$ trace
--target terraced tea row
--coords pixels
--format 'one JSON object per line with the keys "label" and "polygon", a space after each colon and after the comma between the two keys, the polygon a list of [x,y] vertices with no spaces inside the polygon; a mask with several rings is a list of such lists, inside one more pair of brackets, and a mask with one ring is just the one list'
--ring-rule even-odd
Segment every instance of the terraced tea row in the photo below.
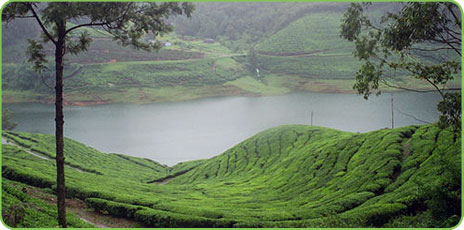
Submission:
{"label": "terraced tea row", "polygon": [[[211,159],[183,163],[170,168],[149,160],[121,155],[102,153],[71,140],[66,140],[65,149],[68,165],[75,165],[90,170],[79,172],[66,168],[68,196],[83,199],[97,211],[103,211],[115,216],[134,219],[149,227],[360,227],[451,226],[459,221],[459,215],[453,205],[459,198],[460,191],[456,177],[460,177],[460,137],[449,131],[439,129],[435,126],[411,126],[390,130],[381,130],[362,134],[344,132],[326,128],[297,125],[287,125],[264,131]],[[42,187],[54,188],[54,164],[50,161],[42,160],[12,145],[3,145],[3,177]],[[4,137],[32,151],[40,150],[45,155],[53,157],[53,136],[13,132],[7,132]]]}

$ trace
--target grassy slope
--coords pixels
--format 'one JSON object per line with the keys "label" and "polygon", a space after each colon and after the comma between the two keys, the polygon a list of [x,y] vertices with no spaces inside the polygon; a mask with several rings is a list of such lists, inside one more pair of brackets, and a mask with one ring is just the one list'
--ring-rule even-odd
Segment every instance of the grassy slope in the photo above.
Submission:
{"label": "grassy slope", "polygon": [[[344,11],[339,12],[332,12],[312,13],[300,18],[281,30],[257,44],[256,48],[259,65],[261,69],[262,75],[276,75],[284,77],[291,76],[292,80],[301,82],[297,90],[315,90],[325,92],[353,92],[352,87],[355,73],[359,68],[361,64],[353,55],[354,44],[345,40],[340,37],[340,25]],[[424,89],[432,89],[430,85],[426,82],[412,79],[407,73],[387,72],[387,75],[396,76],[391,81],[396,82],[397,84],[407,88]],[[382,7],[372,10],[369,14],[378,18],[384,14]],[[450,87],[460,87],[460,78],[448,82]],[[449,53],[441,54],[451,59],[458,58],[455,54]],[[320,86],[315,81],[323,82]],[[393,90],[386,87],[385,90]],[[310,87],[315,84],[316,86]]]}
{"label": "grassy slope", "polygon": [[322,12],[320,13],[312,13],[295,21],[269,38],[265,39],[256,46],[256,51],[263,53],[287,55],[301,53],[311,53],[317,51],[329,49],[332,50],[344,49],[345,52],[353,46],[348,42],[339,37],[339,30],[340,20],[344,12]]}
{"label": "grassy slope", "polygon": [[299,19],[270,37],[259,43],[256,47],[261,68],[271,73],[275,73],[295,75],[312,78],[333,79],[352,79],[355,71],[360,65],[352,55],[353,45],[339,37],[339,25],[343,12],[325,12],[323,13],[313,13]]}
{"label": "grassy slope", "polygon": [[[424,191],[430,191],[441,187],[449,177],[446,173],[453,170],[460,171],[460,137],[456,142],[451,132],[441,131],[436,126],[405,127],[392,130],[382,130],[361,134],[348,133],[325,128],[296,125],[288,125],[275,128],[262,132],[219,155],[208,160],[189,162],[169,168],[148,160],[101,153],[71,140],[66,140],[65,151],[68,163],[66,178],[69,195],[83,199],[96,210],[105,211],[115,216],[131,218],[151,227],[229,227],[234,226],[261,227],[378,226],[436,226],[441,223],[430,209],[424,208],[430,198]],[[12,145],[2,145],[3,165],[3,177],[42,187],[54,187],[54,173],[53,162],[37,158]],[[8,132],[7,137],[28,149],[38,150],[46,155],[53,156],[52,136],[24,133]],[[149,183],[175,174],[179,175],[165,184]],[[182,172],[191,168],[186,174]]]}
{"label": "grassy slope", "polygon": [[[174,35],[167,35],[159,39],[163,41],[169,41],[173,45],[169,47],[164,47],[157,52],[146,52],[120,46],[107,37],[102,37],[94,30],[90,30],[90,35],[96,34],[89,50],[76,56],[68,56],[68,64],[65,73],[65,98],[68,103],[80,104],[125,102],[134,103],[146,103],[156,101],[173,101],[194,99],[204,97],[249,94],[247,91],[231,85],[224,85],[224,83],[237,79],[244,74],[244,66],[231,58],[240,54],[232,53],[229,49],[217,43],[207,44],[200,40],[183,41]],[[14,50],[6,49],[4,56],[12,57],[12,59],[5,59],[3,67],[3,102],[22,102],[26,101],[49,102],[53,100],[52,90],[46,87],[41,81],[41,77],[34,72],[29,65],[14,59]],[[52,72],[44,72],[44,77],[49,86],[53,84]]]}

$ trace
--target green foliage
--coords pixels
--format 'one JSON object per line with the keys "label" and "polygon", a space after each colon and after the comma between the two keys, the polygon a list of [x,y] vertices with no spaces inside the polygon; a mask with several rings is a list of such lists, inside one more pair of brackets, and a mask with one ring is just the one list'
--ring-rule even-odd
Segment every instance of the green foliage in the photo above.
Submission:
{"label": "green foliage", "polygon": [[204,38],[212,38],[217,40],[222,44],[235,51],[240,50],[246,51],[255,44],[265,39],[269,36],[277,32],[296,20],[308,14],[332,11],[340,11],[346,7],[346,4],[340,3],[336,4],[327,2],[323,3],[291,2],[262,2],[231,3],[223,2],[219,3],[211,2],[205,3],[195,2],[196,9],[191,18],[177,17],[173,20],[175,25],[175,32],[182,36],[190,36]]}
{"label": "green foliage", "polygon": [[[52,2],[46,3],[24,2],[10,2],[2,12],[2,19],[7,22],[19,18],[34,18],[41,29],[41,43],[53,43],[56,83],[55,81],[56,127],[56,154],[58,221],[61,227],[66,227],[65,198],[64,154],[63,113],[63,59],[66,53],[77,54],[87,49],[91,41],[88,31],[82,30],[77,40],[70,39],[71,32],[82,27],[100,26],[108,32],[114,40],[118,40],[121,45],[149,51],[160,48],[160,42],[147,42],[140,40],[148,33],[152,33],[155,38],[161,33],[172,32],[172,26],[166,22],[169,16],[186,14],[188,18],[195,7],[190,3],[164,2],[160,3],[152,2],[143,3],[103,2],[99,3],[71,2]],[[30,55],[29,62],[34,63],[34,70],[40,74],[45,67],[46,55],[42,44],[33,40],[29,40],[30,45],[28,50]],[[75,20],[84,21],[77,25],[69,28],[67,23]]]}
{"label": "green foliage", "polygon": [[16,128],[17,124],[12,121],[11,122],[12,115],[11,111],[7,108],[2,108],[2,130],[12,130]]}
{"label": "green foliage", "polygon": [[261,75],[275,74],[282,75],[289,75],[295,77],[299,76],[303,78],[322,79],[324,80],[329,79],[351,79],[355,72],[353,68],[359,66],[359,62],[353,58],[352,59],[348,53],[338,53],[340,54],[326,55],[321,55],[294,57],[289,56],[287,57],[268,55],[257,55],[259,62]]}
{"label": "green foliage", "polygon": [[430,212],[433,218],[443,222],[443,227],[457,225],[460,219],[461,213],[461,182],[460,184],[461,179],[459,159],[452,158],[438,157],[441,164],[440,172],[443,177],[433,183],[424,185],[422,191],[425,197],[427,207],[430,208]]}
{"label": "green foliage", "polygon": [[[18,228],[32,228],[36,227],[53,228],[57,227],[58,223],[56,219],[57,214],[56,205],[50,204],[41,199],[31,196],[26,192],[30,189],[37,189],[17,182],[10,181],[3,178],[2,181],[2,219],[8,226]],[[68,212],[67,216],[69,227],[76,228],[92,228],[94,226],[83,221],[73,214]]]}
{"label": "green foliage", "polygon": [[[204,97],[250,95],[272,95],[298,91],[353,93],[353,77],[362,63],[352,56],[352,44],[338,37],[338,29],[343,12],[347,5],[330,3],[276,3],[262,4],[248,3],[253,8],[236,7],[237,4],[195,3],[199,8],[191,21],[181,17],[171,18],[174,26],[196,28],[197,18],[206,24],[199,25],[202,31],[213,27],[221,27],[221,22],[210,19],[229,18],[235,16],[218,13],[232,8],[242,15],[248,15],[247,23],[249,27],[243,29],[243,36],[231,33],[241,38],[232,41],[219,30],[213,33],[221,34],[214,43],[205,43],[203,39],[188,36],[183,32],[158,35],[155,39],[151,34],[147,34],[140,39],[145,42],[170,42],[171,46],[163,48],[156,52],[146,52],[121,46],[111,39],[111,34],[100,27],[80,27],[69,32],[70,41],[78,41],[80,34],[85,33],[93,40],[87,51],[65,58],[65,100],[71,104],[114,103],[145,103],[165,101],[191,100]],[[25,39],[4,48],[2,84],[4,88],[3,101],[8,102],[41,102],[51,103],[54,98],[51,89],[45,85],[54,85],[54,67],[50,65],[40,74],[35,73],[31,66],[24,64],[24,57],[20,57],[18,51],[26,48]],[[29,23],[26,19],[22,25],[15,20],[5,30],[4,36],[20,36],[22,31],[18,27],[24,27],[36,40],[37,29],[30,28]],[[404,71],[390,80],[395,83],[416,89],[429,89],[418,80],[409,79],[410,75]],[[370,16],[380,17],[380,12],[394,7],[386,4],[378,7],[374,6]],[[269,26],[264,34],[256,37],[256,46],[249,34]],[[239,46],[247,48],[241,53],[234,53],[233,48],[227,48],[224,43],[231,47]],[[256,66],[260,71],[260,78],[255,80],[248,78],[256,76]],[[452,86],[449,81],[447,86],[454,87],[460,84],[458,79],[454,79]],[[75,23],[67,23],[67,28],[73,28],[79,24]],[[361,86],[370,85],[366,78]],[[49,45],[44,45],[45,51],[53,48]],[[245,54],[252,47],[257,49],[253,52]],[[299,13],[290,16],[290,9]],[[242,29],[230,26],[230,31]],[[208,9],[209,14],[199,16]],[[388,74],[395,72],[392,70],[381,73]],[[257,14],[257,10],[262,13],[262,17]],[[278,12],[282,17],[274,17]],[[194,32],[200,33],[197,27]],[[264,26],[256,29],[259,24]],[[382,82],[377,82],[380,88]],[[374,75],[368,79],[375,79]],[[377,63],[371,62],[374,67]]]}
{"label": "green foliage", "polygon": [[[178,97],[184,94],[193,94],[195,98],[215,93],[210,87],[215,87],[220,91],[223,83],[237,79],[245,72],[241,65],[230,58],[223,58],[215,59],[205,58],[182,61],[157,61],[123,62],[100,64],[90,64],[84,65],[74,64],[67,67],[65,73],[65,92],[69,95],[66,100],[85,101],[93,100],[102,101],[121,102],[122,99],[132,102],[146,103],[155,100],[183,100]],[[41,77],[25,65],[9,65],[3,69],[10,74],[4,76],[3,86],[11,90],[29,90],[40,93],[41,98],[49,98],[52,91],[41,82]],[[54,83],[53,79],[46,77],[45,80],[49,86]],[[135,94],[125,97],[120,97],[122,93]],[[36,95],[28,100],[37,100]]]}
{"label": "green foliage", "polygon": [[444,100],[439,103],[437,107],[438,111],[442,113],[439,119],[439,126],[442,128],[451,127],[455,130],[457,134],[460,134],[461,128],[461,93],[444,93]]}
{"label": "green foliage", "polygon": [[[95,210],[115,216],[133,218],[148,227],[368,227],[386,226],[407,227],[450,227],[460,215],[459,203],[460,185],[460,139],[454,139],[454,132],[439,129],[436,125],[403,127],[391,130],[382,130],[361,134],[350,133],[324,128],[299,125],[287,125],[264,131],[235,146],[222,154],[207,160],[187,162],[170,167],[145,159],[115,154],[104,154],[69,139],[65,140],[65,152],[67,156],[66,176],[68,196],[83,199]],[[3,145],[3,177],[38,186],[55,189],[54,162],[38,158],[13,145]],[[54,136],[15,132],[6,132],[6,138],[34,152],[41,151],[42,155],[54,157]],[[76,167],[84,169],[98,169],[101,174],[82,170],[77,172]],[[170,178],[166,184],[159,184],[154,181]]]}
{"label": "green foliage", "polygon": [[[172,31],[172,26],[164,21],[172,15],[180,15],[184,14],[189,17],[194,8],[192,4],[188,3],[177,3],[173,2],[161,3],[145,3],[141,4],[127,3],[43,3],[23,3],[11,3],[7,5],[2,13],[2,17],[4,21],[9,22],[18,18],[31,17],[37,20],[37,22],[41,29],[41,41],[29,39],[29,46],[28,50],[29,58],[29,62],[34,63],[34,70],[41,72],[45,67],[47,60],[43,45],[49,42],[53,43],[55,49],[63,49],[64,53],[56,53],[56,58],[61,62],[63,56],[67,53],[76,54],[87,50],[91,42],[89,30],[83,30],[82,27],[100,27],[105,30],[109,36],[119,41],[122,46],[132,46],[138,49],[147,50],[160,49],[159,43],[151,43],[141,40],[148,33],[152,33],[155,38],[160,34]],[[67,24],[72,20],[77,19],[84,21],[79,24]],[[76,39],[70,39],[71,36],[78,38]],[[78,35],[75,33],[79,31]]]}
{"label": "green foliage", "polygon": [[249,49],[247,57],[248,65],[248,69],[250,73],[250,74],[254,75],[256,73],[256,69],[259,69],[258,63],[255,50],[253,47]]}
{"label": "green foliage", "polygon": [[[341,33],[344,37],[346,39],[351,42],[357,40],[359,35],[361,32],[363,26],[365,25],[369,25],[370,23],[368,17],[364,15],[362,15],[363,11],[363,8],[361,4],[351,3],[350,7],[347,9],[343,16],[343,23],[341,26]],[[364,5],[367,5],[372,3],[364,3]]]}
{"label": "green foliage", "polygon": [[341,16],[340,12],[334,11],[329,12],[314,12],[298,19],[276,33],[260,42],[256,47],[257,52],[263,54],[274,54],[287,55],[310,54],[323,51],[336,50],[351,48],[351,44],[339,38],[337,29],[340,21]]}
{"label": "green foliage", "polygon": [[450,110],[449,104],[455,106],[458,95],[445,94],[447,84],[455,78],[459,78],[461,53],[461,20],[459,7],[455,3],[423,2],[411,2],[401,6],[401,9],[394,13],[386,13],[378,24],[365,13],[371,4],[352,3],[346,11],[342,20],[341,31],[341,37],[355,44],[354,56],[364,63],[356,73],[356,81],[353,88],[366,99],[373,93],[380,94],[380,84],[408,90],[406,86],[391,84],[388,79],[395,75],[404,74],[405,72],[413,78],[427,82],[442,95],[443,99],[438,108],[443,114],[440,119],[441,127],[452,126],[456,130],[460,130],[460,112]]}
{"label": "green foliage", "polygon": [[111,215],[118,217],[129,218],[134,218],[137,211],[142,209],[142,207],[138,206],[120,203],[97,198],[89,198],[85,200],[88,205],[98,212],[102,212],[104,211]]}
{"label": "green foliage", "polygon": [[29,57],[28,62],[33,63],[34,67],[33,68],[35,72],[41,73],[45,68],[46,70],[46,65],[47,61],[45,51],[44,53],[44,48],[42,44],[37,42],[34,40],[28,39],[29,46],[28,47],[27,52]]}
{"label": "green foliage", "polygon": [[74,40],[73,40],[68,37],[68,39],[66,42],[66,50],[71,54],[76,55],[81,52],[86,51],[87,51],[88,47],[89,47],[92,40],[90,37],[90,34],[86,31],[82,31],[84,32],[81,32],[78,38]]}
{"label": "green foliage", "polygon": [[197,227],[201,228],[208,227],[218,228],[231,227],[232,223],[222,220],[214,220],[206,218],[173,213],[171,213],[164,211],[149,209],[145,208],[135,213],[135,219],[143,224],[148,227],[193,227],[193,228]]}

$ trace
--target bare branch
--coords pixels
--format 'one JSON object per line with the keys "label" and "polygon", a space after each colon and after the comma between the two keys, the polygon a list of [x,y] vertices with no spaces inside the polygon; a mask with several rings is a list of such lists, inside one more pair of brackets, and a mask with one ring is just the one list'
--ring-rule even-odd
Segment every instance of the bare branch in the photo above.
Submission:
{"label": "bare branch", "polygon": [[397,108],[393,108],[396,109],[394,110],[401,114],[409,117],[413,118],[413,119],[418,121],[421,122],[428,124],[431,124],[431,122],[426,121],[419,119],[413,115],[403,112]]}
{"label": "bare branch", "polygon": [[449,3],[447,6],[448,11],[450,12],[453,17],[455,21],[455,24],[459,26],[460,28],[461,26],[461,21],[459,17],[457,17],[457,16],[451,7],[451,6]]}
{"label": "bare branch", "polygon": [[56,42],[48,31],[43,24],[39,17],[35,11],[33,7],[30,3],[23,3],[24,5],[30,9],[32,13],[34,18],[35,18],[42,30],[49,39],[56,45]]}
{"label": "bare branch", "polygon": [[448,47],[442,47],[431,49],[420,48],[414,47],[416,48],[411,47],[410,50],[424,51],[428,52],[426,51],[432,51],[447,50],[452,50],[452,48]]}
{"label": "bare branch", "polygon": [[[407,91],[417,92],[418,93],[423,93],[434,92],[437,91],[432,89],[428,90],[421,90],[409,88],[403,87],[390,83],[384,79],[380,79],[380,81],[388,87],[399,89]],[[442,91],[457,91],[462,89],[460,88],[442,88],[441,91],[439,90],[440,94],[441,92]]]}
{"label": "bare branch", "polygon": [[409,91],[420,93],[434,92],[436,90],[420,90],[414,89],[403,87],[396,85],[394,85],[390,83],[384,79],[380,79],[380,81],[388,87],[404,90]]}
{"label": "bare branch", "polygon": [[[65,35],[72,31],[81,27],[87,27],[98,26],[102,26],[105,31],[110,32],[103,27],[105,26],[111,29],[113,28],[109,22],[90,22],[88,23],[77,25],[66,30]],[[131,2],[130,2],[122,15],[118,18],[113,21],[119,21],[118,24],[120,27],[130,9],[133,3]]]}
{"label": "bare branch", "polygon": [[453,44],[456,44],[460,46],[461,44],[461,42],[459,41],[454,40],[454,41],[447,40],[442,37],[441,37],[442,39],[441,40],[437,39],[430,39],[433,41],[446,44],[457,53],[460,55],[461,55],[460,47],[459,49],[454,46]]}
{"label": "bare branch", "polygon": [[19,15],[16,15],[15,18],[36,18],[32,15],[23,16]]}
{"label": "bare branch", "polygon": [[443,99],[445,99],[443,92],[441,91],[439,87],[428,78],[425,78],[425,80],[431,84],[434,88],[437,88],[435,89],[439,92]]}
{"label": "bare branch", "polygon": [[72,31],[81,27],[92,26],[103,26],[107,24],[108,23],[89,23],[85,24],[81,24],[70,28],[71,29],[66,30],[65,35]]}

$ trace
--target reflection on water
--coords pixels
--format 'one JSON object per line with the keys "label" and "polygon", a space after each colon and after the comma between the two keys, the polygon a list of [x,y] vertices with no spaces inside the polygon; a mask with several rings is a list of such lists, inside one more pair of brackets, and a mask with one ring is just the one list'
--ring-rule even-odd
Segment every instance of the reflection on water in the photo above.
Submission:
{"label": "reflection on water", "polygon": [[[220,153],[262,130],[284,124],[310,124],[312,110],[313,114],[313,124],[353,132],[364,132],[391,126],[391,99],[393,95],[395,110],[395,127],[423,123],[403,114],[412,115],[421,120],[435,122],[439,116],[436,106],[440,98],[438,94],[403,92],[405,93],[384,94],[377,97],[373,96],[367,101],[360,96],[348,94],[334,94],[306,93],[267,97],[236,97],[214,98],[183,102],[140,105],[120,104],[79,107],[65,107],[65,136],[77,140],[104,152],[112,152],[148,158],[170,165],[186,160],[209,158]],[[39,104],[12,104],[6,106],[13,111],[13,120],[19,124],[15,130],[54,134],[54,106]]]}

